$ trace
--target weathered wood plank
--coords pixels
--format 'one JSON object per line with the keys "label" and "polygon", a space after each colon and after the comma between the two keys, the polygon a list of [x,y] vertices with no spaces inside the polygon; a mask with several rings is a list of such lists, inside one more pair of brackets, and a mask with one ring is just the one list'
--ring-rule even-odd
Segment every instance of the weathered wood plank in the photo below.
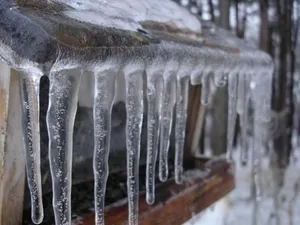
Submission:
{"label": "weathered wood plank", "polygon": [[[234,178],[231,172],[231,168],[229,164],[222,160],[210,164],[210,172],[202,176],[194,170],[190,172],[190,176],[180,185],[175,184],[172,179],[156,188],[156,200],[155,204],[151,206],[146,204],[144,194],[140,194],[139,225],[180,225],[190,219],[194,214],[202,211],[231,191],[234,187]],[[127,224],[127,202],[123,200],[116,204],[106,208],[105,218],[106,224],[115,225],[123,225]],[[90,214],[82,218],[76,225],[90,225],[94,224],[94,215]]]}
{"label": "weathered wood plank", "polygon": [[195,145],[193,148],[194,143],[198,144],[196,146],[198,146],[201,133],[202,124],[203,120],[203,116],[202,115],[205,108],[204,107],[200,102],[201,94],[201,85],[194,86],[190,85],[189,94],[188,113],[186,129],[185,151],[185,158],[189,158],[195,156],[197,152],[196,152]]}
{"label": "weathered wood plank", "polygon": [[17,72],[13,71],[5,64],[1,63],[0,68],[0,127],[1,131],[0,138],[0,225],[20,225],[22,220],[23,200],[25,171],[25,163],[24,161],[21,128],[21,113],[20,108],[19,85],[19,78]]}

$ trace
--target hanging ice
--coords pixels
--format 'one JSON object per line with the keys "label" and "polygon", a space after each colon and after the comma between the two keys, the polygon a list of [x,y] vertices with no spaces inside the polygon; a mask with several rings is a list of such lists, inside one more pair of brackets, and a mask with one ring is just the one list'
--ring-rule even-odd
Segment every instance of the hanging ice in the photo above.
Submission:
{"label": "hanging ice", "polygon": [[95,225],[104,225],[104,215],[105,199],[106,185],[109,172],[108,164],[108,160],[110,147],[111,123],[111,114],[114,96],[115,84],[115,73],[103,72],[96,72],[94,76],[95,78],[94,103],[94,108],[93,112],[94,116],[94,160],[93,164],[94,174],[94,190],[95,212]]}
{"label": "hanging ice", "polygon": [[73,131],[74,123],[77,107],[77,100],[81,73],[80,76],[76,70],[64,70],[62,71],[51,71],[49,77],[50,81],[49,100],[49,106],[47,114],[47,121],[49,140],[49,160],[52,179],[53,201],[53,206],[56,225],[71,225],[71,191],[72,161]]}
{"label": "hanging ice", "polygon": [[40,156],[40,126],[39,119],[40,121],[39,112],[40,114],[39,105],[39,88],[41,75],[34,74],[20,73],[20,90],[22,114],[22,120],[23,138],[25,151],[26,161],[27,179],[30,192],[31,196],[31,214],[32,220],[35,224],[39,224],[42,222],[44,214],[43,211],[42,194],[41,179]]}
{"label": "hanging ice", "polygon": [[140,150],[141,130],[143,118],[143,71],[136,71],[131,73],[125,73],[126,91],[126,112],[127,116],[126,131],[127,160],[127,181],[128,203],[128,225],[138,225],[138,214],[139,180],[139,166]]}
{"label": "hanging ice", "polygon": [[235,127],[235,122],[237,113],[236,112],[237,91],[238,83],[237,74],[233,73],[230,73],[228,77],[228,113],[227,132],[227,159],[232,160],[233,143]]}
{"label": "hanging ice", "polygon": [[183,168],[183,157],[184,149],[186,125],[187,109],[188,99],[189,81],[189,77],[185,77],[183,78],[177,78],[176,103],[176,114],[175,135],[175,169],[175,182],[179,184],[182,182]]}
{"label": "hanging ice", "polygon": [[209,103],[211,91],[210,90],[211,86],[210,88],[210,81],[211,79],[210,74],[212,73],[206,72],[205,71],[202,77],[202,81],[201,98],[201,103],[205,105]]}
{"label": "hanging ice", "polygon": [[155,174],[157,155],[158,148],[159,132],[160,128],[162,104],[163,84],[163,80],[161,75],[152,74],[148,74],[147,78],[147,96],[148,102],[147,135],[147,152],[146,175],[146,200],[148,204],[153,204],[155,199]]}
{"label": "hanging ice", "polygon": [[241,142],[241,146],[242,152],[241,150],[240,160],[242,165],[246,165],[248,163],[249,153],[249,149],[248,136],[247,131],[248,133],[248,128],[249,124],[248,119],[250,115],[249,114],[249,107],[250,101],[249,97],[247,97],[245,105],[246,105],[244,112],[240,115],[240,122]]}
{"label": "hanging ice", "polygon": [[244,112],[244,107],[246,92],[246,86],[245,88],[246,82],[246,74],[242,71],[240,71],[238,77],[239,75],[238,84],[238,90],[237,97],[238,95],[237,102],[237,107],[236,105],[237,111],[240,115],[241,114]]}
{"label": "hanging ice", "polygon": [[260,180],[262,179],[261,170],[261,159],[264,152],[264,142],[267,138],[268,132],[266,124],[270,123],[271,117],[271,104],[272,82],[272,72],[262,72],[257,74],[253,75],[251,89],[252,87],[252,96],[254,107],[254,140],[253,149],[253,167],[254,179],[257,192],[257,198],[261,197]]}
{"label": "hanging ice", "polygon": [[163,182],[167,180],[168,176],[168,155],[170,139],[173,117],[173,112],[176,100],[176,77],[175,75],[171,75],[166,78],[165,77],[164,84],[163,93],[162,112],[162,116],[160,130],[160,142],[159,165],[159,179]]}
{"label": "hanging ice", "polygon": [[214,82],[217,87],[222,87],[226,85],[227,81],[227,74],[224,74],[224,71],[217,71],[214,75]]}

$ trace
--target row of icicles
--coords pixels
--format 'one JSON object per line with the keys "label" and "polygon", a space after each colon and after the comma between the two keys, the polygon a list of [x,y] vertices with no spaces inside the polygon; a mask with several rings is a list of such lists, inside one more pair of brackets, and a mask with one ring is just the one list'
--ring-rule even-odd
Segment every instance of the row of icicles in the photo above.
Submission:
{"label": "row of icicles", "polygon": [[[168,157],[169,143],[172,126],[173,111],[175,107],[175,179],[176,183],[181,183],[183,175],[183,160],[188,98],[190,76],[177,76],[171,73],[163,76],[147,74],[147,88],[146,92],[148,106],[146,186],[146,201],[151,205],[155,199],[155,167],[158,155],[159,161],[159,179],[164,182],[168,177]],[[49,77],[50,81],[49,104],[47,115],[47,123],[49,139],[49,158],[53,189],[53,205],[56,225],[71,225],[71,207],[72,143],[74,122],[77,108],[78,92],[81,76],[75,76],[75,70],[64,70],[62,71],[51,71]],[[115,92],[116,78],[120,73],[113,74],[106,72],[94,73],[95,83],[93,116],[94,114],[94,164],[93,162],[95,185],[94,195],[95,201],[95,225],[104,224],[104,215],[106,183],[108,176],[108,159],[110,147],[111,115]],[[32,219],[37,225],[43,221],[43,214],[40,163],[39,98],[39,84],[41,76],[32,74],[20,73],[20,78],[23,120],[23,130],[26,154],[27,179],[31,195]],[[127,119],[126,128],[127,169],[128,207],[129,212],[128,225],[138,225],[138,213],[139,181],[138,176],[140,149],[141,134],[143,115],[143,70],[125,74]],[[225,77],[214,79],[217,86],[222,85],[228,80],[229,107],[228,120],[228,158],[231,158],[236,112],[243,113],[243,104],[245,97],[245,83],[249,82],[244,74],[232,73]],[[205,104],[209,102],[213,73],[199,75],[199,81],[202,85],[201,102]]]}

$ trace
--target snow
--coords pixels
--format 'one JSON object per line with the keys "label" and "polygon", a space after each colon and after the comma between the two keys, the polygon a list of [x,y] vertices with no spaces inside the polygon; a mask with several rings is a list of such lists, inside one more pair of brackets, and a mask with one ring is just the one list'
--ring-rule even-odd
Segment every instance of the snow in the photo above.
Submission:
{"label": "snow", "polygon": [[169,0],[160,1],[162,0],[125,0],[121,1],[117,0],[110,0],[109,2],[101,0],[79,0],[75,1],[71,0],[57,0],[71,7],[73,7],[64,13],[69,17],[90,23],[101,25],[110,26],[115,28],[133,30],[135,31],[141,27],[137,22],[148,21],[153,21],[166,23],[177,26],[179,28],[192,30],[196,32],[201,32],[201,24],[199,20],[185,9],[179,6],[175,3]]}
{"label": "snow", "polygon": [[[254,197],[251,193],[252,182],[251,173],[251,167],[242,167],[240,163],[236,165],[236,188],[227,196],[215,203],[213,210],[209,209],[197,215],[183,225],[241,225],[239,224],[251,225],[255,224],[260,225],[287,224],[294,225],[300,224],[300,198],[299,194],[300,174],[300,161],[297,160],[290,164],[286,171],[281,171],[272,165],[272,159],[269,157],[264,157],[262,167],[263,179],[261,183],[261,187],[263,194],[259,200]],[[283,184],[281,188],[278,184],[281,178],[282,173]],[[235,154],[235,158],[239,158],[240,150]],[[295,150],[295,154],[298,154],[299,149]]]}

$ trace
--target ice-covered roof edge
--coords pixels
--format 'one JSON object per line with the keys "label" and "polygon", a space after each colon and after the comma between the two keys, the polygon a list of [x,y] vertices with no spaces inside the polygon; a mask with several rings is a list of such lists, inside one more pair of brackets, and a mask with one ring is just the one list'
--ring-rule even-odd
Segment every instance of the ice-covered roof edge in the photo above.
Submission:
{"label": "ice-covered roof edge", "polygon": [[[233,45],[231,40],[235,41],[237,38],[231,37],[221,29],[214,26],[209,27],[206,25],[202,32],[191,31],[176,28],[172,28],[172,23],[161,23],[155,22],[153,26],[145,33],[138,31],[123,30],[114,28],[97,27],[93,26],[87,29],[77,29],[83,26],[74,20],[64,22],[64,29],[51,34],[51,31],[56,29],[62,25],[54,18],[60,15],[56,12],[64,7],[52,6],[48,8],[43,5],[47,3],[37,2],[37,10],[33,7],[35,0],[29,4],[21,0],[15,1],[22,6],[15,8],[6,0],[2,0],[0,5],[1,13],[0,18],[4,25],[0,29],[1,50],[0,54],[10,65],[19,70],[28,70],[28,67],[36,67],[44,73],[48,73],[54,62],[61,60],[64,64],[72,67],[87,68],[91,69],[96,64],[100,65],[108,61],[115,63],[120,67],[129,62],[138,62],[146,64],[151,63],[159,58],[163,58],[163,65],[167,61],[176,61],[181,62],[183,56],[188,58],[188,65],[193,67],[210,66],[212,70],[220,70],[224,65],[227,69],[236,70],[240,63],[250,67],[248,68],[270,66],[272,62],[271,58],[265,54],[253,48],[242,45],[243,41],[239,40],[238,44]],[[104,33],[106,38],[101,38],[97,39],[96,36]],[[43,11],[46,7],[48,16],[44,16]],[[52,8],[55,8],[53,18],[51,18]],[[12,28],[16,31],[17,35],[10,32]],[[162,29],[157,37],[157,28]],[[108,5],[103,3],[102,7],[108,7]],[[155,18],[147,16],[143,19]],[[181,34],[187,32],[183,37]],[[84,25],[88,27],[89,23]],[[119,1],[114,0],[115,3]]]}

